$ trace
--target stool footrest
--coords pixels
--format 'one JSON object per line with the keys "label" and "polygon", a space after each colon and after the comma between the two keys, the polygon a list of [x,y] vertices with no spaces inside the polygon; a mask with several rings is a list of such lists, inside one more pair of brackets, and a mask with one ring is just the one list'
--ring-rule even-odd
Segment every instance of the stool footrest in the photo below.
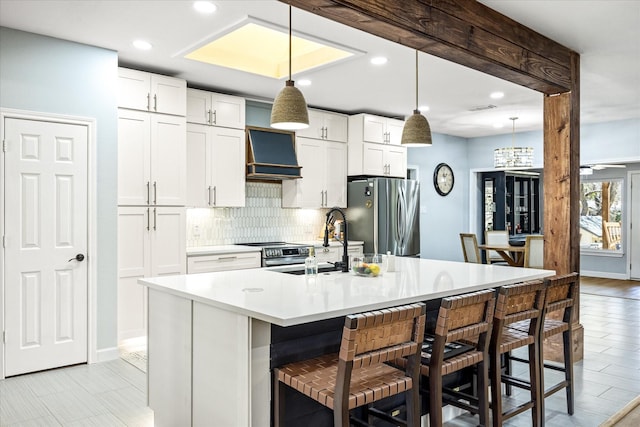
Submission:
{"label": "stool footrest", "polygon": [[524,380],[514,377],[502,374],[502,382],[506,384],[510,385],[523,389],[527,390],[531,390],[531,385],[528,381]]}
{"label": "stool footrest", "polygon": [[[376,417],[393,424],[407,426],[407,422],[406,421],[390,415],[385,412],[375,408],[371,407],[368,410],[368,414]],[[369,425],[365,423],[364,425]]]}
{"label": "stool footrest", "polygon": [[565,380],[549,388],[544,392],[544,396],[545,398],[559,391],[568,387],[570,383],[570,382]]}

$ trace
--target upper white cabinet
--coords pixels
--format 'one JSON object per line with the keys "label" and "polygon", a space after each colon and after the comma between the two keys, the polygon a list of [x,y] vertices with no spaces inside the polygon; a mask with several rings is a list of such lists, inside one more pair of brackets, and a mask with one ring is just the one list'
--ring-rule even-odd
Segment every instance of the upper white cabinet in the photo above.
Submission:
{"label": "upper white cabinet", "polygon": [[347,183],[346,169],[347,165],[347,149],[346,144],[337,142],[306,138],[296,138],[296,151],[299,165],[302,166],[302,179],[282,181],[282,206],[303,208],[346,207],[347,201],[346,195]]}
{"label": "upper white cabinet", "polygon": [[406,147],[400,145],[403,121],[365,114],[359,114],[349,117],[348,168],[348,176],[370,175],[375,176],[397,177],[406,178],[407,154]]}
{"label": "upper white cabinet", "polygon": [[241,129],[245,129],[245,99],[241,97],[226,95],[195,89],[187,89],[187,122],[207,125]]}
{"label": "upper white cabinet", "polygon": [[184,117],[148,113],[122,109],[118,109],[118,205],[153,205],[184,206],[186,199],[186,123]]}
{"label": "upper white cabinet", "polygon": [[348,116],[342,114],[319,110],[309,109],[309,128],[297,131],[295,136],[341,142],[347,142],[348,136]]}
{"label": "upper white cabinet", "polygon": [[245,170],[246,156],[245,131],[238,129],[217,127],[188,123],[187,128],[187,206],[194,207],[245,207]]}
{"label": "upper white cabinet", "polygon": [[123,68],[119,68],[118,107],[160,113],[182,116],[186,115],[186,81],[176,78],[134,70]]}
{"label": "upper white cabinet", "polygon": [[366,142],[362,144],[362,175],[370,175],[396,177],[406,177],[406,167],[407,163],[406,152],[406,148],[400,146],[369,143]]}
{"label": "upper white cabinet", "polygon": [[400,120],[383,117],[367,114],[357,114],[349,118],[349,131],[353,126],[353,135],[361,135],[360,138],[364,141],[369,142],[400,145],[404,121]]}

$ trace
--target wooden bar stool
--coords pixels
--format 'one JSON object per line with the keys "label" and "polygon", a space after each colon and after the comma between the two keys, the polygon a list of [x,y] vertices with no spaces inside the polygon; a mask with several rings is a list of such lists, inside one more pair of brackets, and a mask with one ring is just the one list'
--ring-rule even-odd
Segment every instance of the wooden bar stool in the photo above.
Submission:
{"label": "wooden bar stool", "polygon": [[[545,279],[544,283],[546,288],[545,302],[543,310],[543,321],[539,338],[539,348],[540,354],[539,359],[541,375],[540,380],[541,389],[545,398],[561,390],[566,389],[567,413],[573,416],[574,410],[573,350],[572,352],[573,335],[571,326],[573,311],[576,301],[578,289],[579,277],[578,273],[565,274]],[[563,361],[561,366],[544,363],[544,353],[543,344],[545,340],[562,333],[563,351]],[[544,367],[565,373],[565,379],[547,389],[544,386]],[[511,327],[522,331],[528,328],[528,320],[511,325]],[[545,422],[544,398],[540,404],[542,417],[541,424]],[[511,360],[528,363],[528,360],[510,356]]]}
{"label": "wooden bar stool", "polygon": [[[490,346],[491,405],[494,427],[502,426],[504,421],[527,410],[532,409],[532,426],[540,425],[541,411],[540,406],[542,401],[540,384],[539,345],[539,339],[545,293],[545,284],[541,281],[532,281],[519,284],[500,287],[493,323],[493,330]],[[513,377],[508,373],[502,374],[501,365],[501,356],[523,346],[528,346],[529,360],[529,383]],[[501,386],[503,382],[508,385],[530,390],[530,400],[519,405],[505,412],[502,409],[502,390]],[[526,320],[528,327],[524,331],[510,328],[509,325]]]}
{"label": "wooden bar stool", "polygon": [[[429,412],[430,426],[442,426],[442,408],[444,402],[479,415],[480,425],[486,426],[489,419],[489,377],[489,347],[492,319],[494,314],[495,298],[495,290],[486,290],[443,299],[438,314],[431,354],[423,354],[420,372],[428,385],[422,384],[429,397]],[[477,366],[477,376],[475,396],[443,387],[443,376],[462,370],[472,366]],[[448,357],[446,353],[455,351],[456,346],[470,344],[464,352]]]}
{"label": "wooden bar stool", "polygon": [[[300,362],[296,362],[274,369],[274,426],[282,426],[284,409],[284,384],[333,410],[335,427],[349,427],[349,410],[369,404],[399,393],[406,392],[407,417],[406,426],[419,427],[420,421],[419,376],[420,352],[424,334],[426,308],[424,304],[420,303],[346,316],[339,354],[331,354]],[[405,356],[408,361],[406,369],[402,370],[384,363]]]}

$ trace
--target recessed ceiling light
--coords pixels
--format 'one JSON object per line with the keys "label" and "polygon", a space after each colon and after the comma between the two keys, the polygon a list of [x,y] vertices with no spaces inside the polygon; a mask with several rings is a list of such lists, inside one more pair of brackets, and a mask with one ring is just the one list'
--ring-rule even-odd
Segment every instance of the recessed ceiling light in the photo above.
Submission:
{"label": "recessed ceiling light", "polygon": [[419,111],[424,112],[422,113],[427,112],[430,110],[429,106],[425,105],[423,105],[419,107]]}
{"label": "recessed ceiling light", "polygon": [[494,123],[493,126],[493,128],[499,129],[504,127],[504,124],[500,123]]}
{"label": "recessed ceiling light", "polygon": [[496,91],[498,92],[493,92],[490,94],[490,98],[495,99],[500,99],[504,97],[504,93],[502,92]]}
{"label": "recessed ceiling light", "polygon": [[205,14],[209,14],[213,13],[217,10],[217,6],[211,2],[207,1],[195,1],[193,5],[194,9],[200,13]]}
{"label": "recessed ceiling light", "polygon": [[383,65],[387,63],[388,59],[385,57],[381,56],[377,56],[370,59],[371,64],[376,65]]}
{"label": "recessed ceiling light", "polygon": [[297,84],[300,86],[310,86],[312,84],[311,80],[307,79],[301,79],[297,81]]}
{"label": "recessed ceiling light", "polygon": [[153,47],[152,46],[149,42],[142,40],[136,40],[132,43],[135,48],[142,50],[149,50]]}

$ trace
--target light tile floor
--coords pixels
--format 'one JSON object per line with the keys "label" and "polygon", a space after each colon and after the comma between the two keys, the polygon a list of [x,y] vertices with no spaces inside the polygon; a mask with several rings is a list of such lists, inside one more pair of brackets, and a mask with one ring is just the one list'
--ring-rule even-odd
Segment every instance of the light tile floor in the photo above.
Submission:
{"label": "light tile floor", "polygon": [[[0,380],[0,427],[53,426],[132,426],[149,427],[153,425],[153,413],[146,405],[146,378],[143,372],[125,361],[120,359],[91,365],[81,365]],[[640,300],[581,293],[581,319],[585,332],[585,358],[574,366],[576,380],[575,413],[572,417],[567,415],[564,393],[560,392],[546,399],[546,426],[597,426],[640,393]],[[478,418],[463,414],[448,422],[445,426],[475,426]],[[531,422],[529,413],[525,412],[505,424],[512,426],[529,426]],[[546,373],[546,383],[551,385],[559,373]],[[515,391],[511,399],[516,403],[523,391]],[[526,367],[515,371],[526,373]]]}

